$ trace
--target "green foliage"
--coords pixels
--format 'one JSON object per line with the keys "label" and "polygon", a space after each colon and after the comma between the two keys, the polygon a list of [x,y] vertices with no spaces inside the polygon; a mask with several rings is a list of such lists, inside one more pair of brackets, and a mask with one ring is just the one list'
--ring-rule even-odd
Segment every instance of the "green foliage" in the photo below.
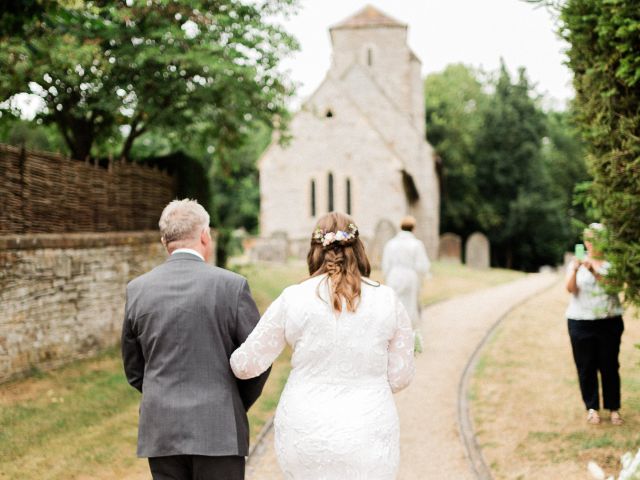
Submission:
{"label": "green foliage", "polygon": [[589,201],[609,229],[603,253],[614,264],[609,277],[613,288],[624,289],[626,300],[640,305],[640,190],[640,9],[636,0],[568,0],[560,7],[561,33],[570,46],[567,52],[570,67],[574,73],[576,116],[589,150],[588,164],[593,180],[588,190]]}
{"label": "green foliage", "polygon": [[482,127],[482,113],[486,108],[490,96],[485,92],[478,72],[462,64],[448,65],[443,72],[426,76],[425,83],[427,139],[435,148],[442,160],[441,217],[441,231],[446,232],[455,232],[465,237],[477,230],[487,230],[491,225],[490,212],[483,208],[476,178],[477,169],[474,160],[474,152],[476,139]]}
{"label": "green foliage", "polygon": [[584,145],[572,120],[572,115],[570,111],[561,112],[553,111],[546,114],[546,128],[547,136],[543,140],[543,156],[549,175],[553,180],[552,187],[553,197],[562,198],[565,204],[571,205],[573,192],[576,184],[589,180],[589,176],[584,158]]}
{"label": "green foliage", "polygon": [[141,162],[150,165],[155,166],[170,173],[174,178],[176,182],[176,198],[189,198],[197,200],[204,208],[210,211],[210,201],[211,197],[210,180],[207,173],[207,169],[202,160],[191,156],[181,151],[178,151],[165,156],[146,158]]}
{"label": "green foliage", "polygon": [[258,158],[270,143],[272,130],[267,125],[256,122],[244,137],[244,141],[240,147],[226,152],[217,152],[211,168],[212,186],[211,208],[213,224],[218,226],[218,243],[217,260],[219,265],[225,265],[228,256],[238,250],[240,246],[234,242],[233,231],[242,228],[251,233],[257,233],[260,200],[257,163]]}
{"label": "green foliage", "polygon": [[[236,147],[228,149],[216,149],[204,135],[188,134],[181,137],[172,131],[167,131],[163,134],[145,134],[133,150],[132,155],[135,160],[154,165],[169,171],[176,177],[178,186],[177,196],[181,198],[187,197],[196,199],[210,211],[212,225],[218,232],[217,265],[225,265],[228,257],[239,250],[240,246],[233,232],[241,228],[250,233],[257,233],[260,197],[259,193],[257,160],[271,141],[272,128],[264,123],[257,122],[244,129]],[[199,125],[195,124],[194,132],[199,130]]]}
{"label": "green foliage", "polygon": [[573,121],[571,110],[561,112],[548,112],[546,116],[547,130],[547,136],[543,140],[543,157],[551,184],[550,195],[561,202],[563,210],[570,221],[569,227],[569,235],[565,247],[565,251],[573,251],[574,243],[582,243],[582,232],[588,221],[589,215],[583,202],[576,202],[575,199],[589,182],[590,178],[585,159],[585,146]]}
{"label": "green foliage", "polygon": [[52,2],[25,14],[25,18],[10,18],[4,13],[0,21],[10,23],[12,29],[21,29],[20,35],[0,36],[0,99],[7,99],[20,92],[30,92],[40,96],[47,106],[40,116],[46,123],[56,124],[74,157],[117,155],[129,159],[134,142],[146,132],[167,130],[194,135],[204,135],[218,149],[233,148],[241,142],[244,128],[256,121],[271,125],[275,117],[285,113],[284,102],[291,90],[285,78],[276,68],[280,59],[296,48],[295,41],[272,20],[275,14],[289,12],[295,0],[266,0],[251,3],[238,0],[154,0],[146,2],[98,2],[94,1]]}
{"label": "green foliage", "polygon": [[279,61],[297,47],[295,40],[273,20],[292,11],[296,0],[262,0],[255,2],[229,0],[96,2],[83,0],[25,2],[25,9],[0,10],[0,100],[26,91],[43,98],[46,108],[33,123],[15,119],[9,102],[0,105],[0,140],[25,144],[29,147],[59,149],[60,142],[45,141],[42,130],[55,126],[73,158],[114,156],[157,165],[172,172],[178,180],[178,195],[196,198],[212,213],[212,224],[219,232],[218,262],[223,265],[233,246],[232,230],[242,227],[250,231],[256,231],[259,200],[256,160],[268,143],[275,122],[284,127],[288,116],[284,102],[292,90],[285,76],[277,68]]}
{"label": "green foliage", "polygon": [[476,155],[478,167],[478,182],[495,220],[487,234],[491,243],[493,261],[502,266],[527,270],[531,270],[542,264],[555,264],[559,262],[568,232],[560,200],[552,197],[550,177],[545,168],[542,152],[542,140],[547,134],[545,116],[532,97],[531,87],[526,77],[524,69],[520,70],[517,82],[512,82],[506,67],[502,65],[493,95],[484,116],[484,125],[476,144]]}
{"label": "green foliage", "polygon": [[0,6],[0,36],[5,35],[20,35],[28,25],[41,20],[47,12],[52,13],[58,7],[58,2],[51,0],[4,0]]}
{"label": "green foliage", "polygon": [[54,151],[60,153],[67,153],[67,147],[55,127],[48,125],[42,125],[42,122],[24,120],[5,112],[5,114],[0,116],[0,142],[16,146],[24,146],[29,149],[50,151]]}
{"label": "green foliage", "polygon": [[451,65],[441,73],[430,75],[425,81],[427,113],[427,137],[442,158],[442,230],[455,232],[464,237],[478,230],[487,234],[492,244],[494,265],[533,271],[543,264],[559,264],[564,252],[572,246],[579,232],[571,224],[570,218],[585,215],[571,203],[574,186],[587,178],[581,143],[565,112],[543,112],[522,69],[515,83],[503,65],[494,82],[464,65]]}

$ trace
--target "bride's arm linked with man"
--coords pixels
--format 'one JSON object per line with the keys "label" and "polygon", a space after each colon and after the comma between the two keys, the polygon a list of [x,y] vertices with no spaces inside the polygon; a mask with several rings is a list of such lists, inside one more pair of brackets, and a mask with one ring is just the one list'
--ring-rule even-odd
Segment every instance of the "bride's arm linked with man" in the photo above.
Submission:
{"label": "bride's arm linked with man", "polygon": [[121,349],[127,381],[141,393],[137,455],[148,459],[153,479],[243,479],[249,443],[247,411],[260,395],[273,361],[287,344],[292,348],[291,372],[277,408],[274,422],[276,455],[285,478],[305,480],[322,479],[345,479],[390,480],[396,477],[399,460],[399,421],[392,394],[410,384],[414,374],[414,337],[410,317],[392,289],[369,279],[371,268],[354,219],[334,211],[320,218],[311,234],[308,257],[309,279],[285,289],[261,318],[244,277],[207,263],[213,254],[208,212],[195,201],[186,199],[172,201],[162,213],[159,223],[161,240],[170,255],[162,265],[128,283]]}

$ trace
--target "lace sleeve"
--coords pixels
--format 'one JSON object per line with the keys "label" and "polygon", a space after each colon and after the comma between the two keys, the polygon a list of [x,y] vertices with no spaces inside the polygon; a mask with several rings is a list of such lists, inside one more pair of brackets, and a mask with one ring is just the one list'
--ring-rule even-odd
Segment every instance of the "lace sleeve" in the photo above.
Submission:
{"label": "lace sleeve", "polygon": [[267,370],[283,349],[286,343],[284,329],[285,311],[283,298],[281,294],[269,307],[259,321],[256,327],[241,346],[232,353],[230,360],[230,365],[235,375],[240,379],[246,379],[255,377]]}
{"label": "lace sleeve", "polygon": [[414,355],[414,336],[410,320],[405,308],[396,296],[395,305],[395,311],[397,319],[396,330],[389,344],[388,364],[387,373],[389,383],[393,392],[395,393],[405,388],[412,380],[415,374]]}

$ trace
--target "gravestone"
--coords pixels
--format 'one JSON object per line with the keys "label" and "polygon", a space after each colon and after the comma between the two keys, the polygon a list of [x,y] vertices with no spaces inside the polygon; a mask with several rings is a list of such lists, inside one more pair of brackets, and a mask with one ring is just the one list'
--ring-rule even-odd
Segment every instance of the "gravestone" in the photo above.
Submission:
{"label": "gravestone", "polygon": [[261,238],[257,239],[253,247],[250,251],[250,258],[252,262],[259,261],[263,261],[281,263],[286,263],[288,255],[288,240],[286,232],[278,231],[280,232],[274,232],[272,236],[267,238]]}
{"label": "gravestone", "polygon": [[310,239],[305,238],[303,239],[289,240],[289,255],[294,258],[302,260],[305,260],[310,249]]}
{"label": "gravestone", "polygon": [[465,261],[466,265],[472,268],[481,269],[489,268],[490,264],[490,249],[489,242],[486,236],[479,232],[474,232],[467,240],[465,250]]}
{"label": "gravestone", "polygon": [[396,235],[397,230],[393,223],[386,219],[381,219],[376,226],[374,236],[368,249],[368,255],[373,267],[380,267],[382,263],[382,256],[384,247],[388,241]]}
{"label": "gravestone", "polygon": [[459,235],[452,233],[445,233],[440,236],[438,254],[438,259],[444,261],[459,263],[461,262],[462,241]]}

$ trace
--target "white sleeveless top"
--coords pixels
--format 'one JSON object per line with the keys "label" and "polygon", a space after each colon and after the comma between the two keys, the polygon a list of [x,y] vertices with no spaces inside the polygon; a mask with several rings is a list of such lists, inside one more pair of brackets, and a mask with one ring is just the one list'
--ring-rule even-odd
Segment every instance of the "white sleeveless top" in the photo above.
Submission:
{"label": "white sleeveless top", "polygon": [[[577,294],[572,294],[566,313],[567,319],[580,320],[595,320],[618,316],[623,314],[623,309],[617,295],[613,295],[607,294],[602,286],[596,279],[592,273],[584,266],[580,266],[576,275],[576,282],[578,289]],[[604,262],[596,272],[602,276],[606,276],[611,266],[609,262]],[[571,274],[576,263],[572,262],[567,269],[567,275]]]}

